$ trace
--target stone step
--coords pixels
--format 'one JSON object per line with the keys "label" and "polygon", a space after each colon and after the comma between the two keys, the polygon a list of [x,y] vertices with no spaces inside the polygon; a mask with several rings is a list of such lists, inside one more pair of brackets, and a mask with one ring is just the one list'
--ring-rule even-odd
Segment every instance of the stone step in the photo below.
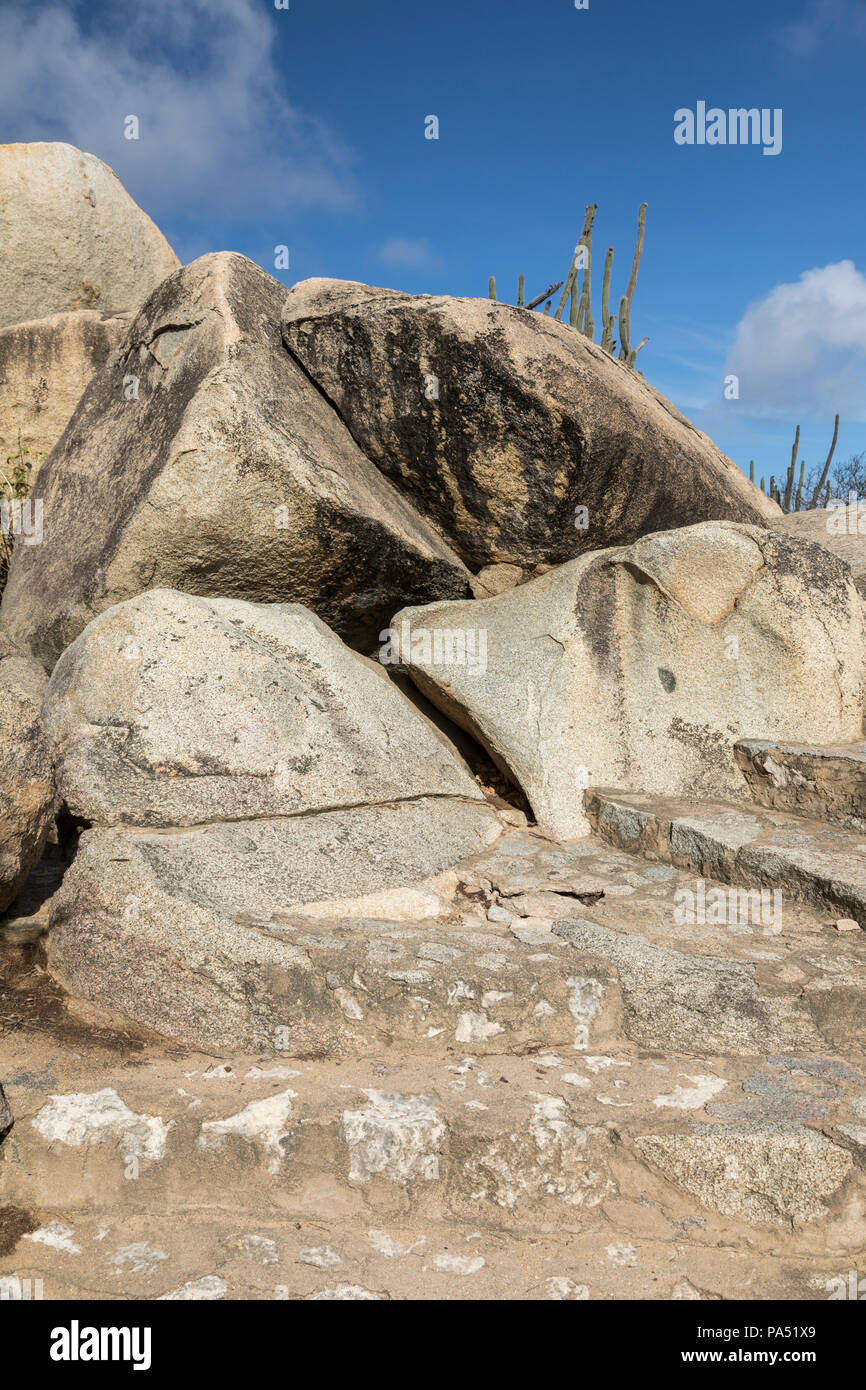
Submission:
{"label": "stone step", "polygon": [[744,740],[735,745],[735,757],[755,801],[768,808],[792,812],[812,819],[829,821],[861,834],[866,833],[866,741],[824,746]]}
{"label": "stone step", "polygon": [[[285,967],[258,980],[247,975],[249,1017],[265,1020],[253,1044],[228,1042],[218,1030],[206,1048],[215,1057],[260,1048],[278,1064],[285,1056],[325,1059],[377,1057],[385,1047],[430,1060],[469,1050],[479,1055],[559,1049],[599,1052],[631,1044],[692,1054],[742,1055],[845,1047],[866,1010],[866,936],[858,931],[841,936],[815,910],[792,899],[744,904],[744,911],[682,915],[682,902],[702,902],[729,891],[711,878],[698,890],[693,869],[648,863],[641,855],[615,849],[597,836],[560,845],[531,830],[516,831],[457,867],[449,892],[440,884],[436,915],[423,919],[343,916],[315,920],[284,914],[249,916],[246,931],[276,937],[285,953]],[[177,1046],[185,1039],[154,1023],[152,1031],[67,993],[51,974],[50,932],[47,962],[39,946],[0,950],[0,1030],[52,1026],[76,1046],[91,1039],[169,1036]],[[224,1007],[215,992],[214,1012]]]}
{"label": "stone step", "polygon": [[[215,1025],[205,1043],[189,1043],[154,1011],[157,992],[145,990],[149,1028],[68,994],[51,974],[50,927],[47,961],[39,946],[0,949],[0,1031],[51,1026],[77,1047],[102,1038],[162,1037],[218,1057],[260,1048],[278,1064],[287,1056],[322,1059],[378,1057],[385,1047],[421,1058],[454,1060],[456,1052],[530,1054],[546,1048],[600,1052],[632,1044],[689,1054],[754,1055],[764,1052],[814,1052],[847,1046],[866,1013],[866,936],[858,931],[840,936],[818,912],[788,895],[718,913],[682,914],[682,902],[702,903],[727,892],[723,868],[699,890],[692,865],[648,864],[642,855],[616,849],[596,835],[563,845],[527,828],[510,833],[458,866],[436,896],[435,915],[412,918],[411,911],[430,911],[431,903],[408,896],[403,919],[342,914],[316,920],[285,913],[246,913],[244,931],[280,945],[284,964],[256,977],[248,966],[246,991],[231,994],[257,1023],[254,1042],[234,1041]],[[213,1016],[228,1014],[220,993],[213,991]]]}
{"label": "stone step", "polygon": [[594,828],[608,843],[747,890],[775,890],[810,905],[830,917],[852,919],[866,929],[866,844],[862,835],[784,811],[730,803],[651,796],[608,789],[592,789],[586,793],[587,814]]}
{"label": "stone step", "polygon": [[0,1061],[15,1119],[0,1156],[0,1211],[7,1235],[0,1258],[0,1280],[41,1280],[44,1298],[234,1298],[322,1297],[815,1298],[862,1253],[866,1174],[866,1057],[773,1055],[742,1059],[652,1055],[634,1047],[608,1054],[566,1052],[427,1060],[384,1052],[379,1060],[326,1061],[240,1056],[216,1067],[207,1056],[157,1050],[63,1052],[44,1034],[28,1039],[29,1060],[12,1065],[12,1040],[0,1040]]}

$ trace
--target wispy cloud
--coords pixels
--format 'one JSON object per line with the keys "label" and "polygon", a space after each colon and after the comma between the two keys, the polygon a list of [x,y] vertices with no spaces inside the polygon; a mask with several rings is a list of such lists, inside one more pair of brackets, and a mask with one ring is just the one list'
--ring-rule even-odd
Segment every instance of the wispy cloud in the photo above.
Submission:
{"label": "wispy cloud", "polygon": [[725,371],[739,376],[740,406],[748,413],[767,416],[824,415],[840,411],[849,420],[866,420],[866,278],[849,259],[804,272],[797,282],[778,285],[763,299],[749,305],[738,326],[735,343],[729,352]]}
{"label": "wispy cloud", "polygon": [[[148,211],[160,216],[179,207],[204,211],[230,223],[257,213],[321,205],[337,207],[353,200],[352,157],[318,117],[299,111],[291,102],[273,56],[276,28],[287,15],[250,0],[151,0],[145,5],[81,6],[33,0],[28,6],[0,12],[0,120],[6,141],[65,140],[107,161]],[[131,114],[140,118],[140,140],[124,139],[124,119]]]}
{"label": "wispy cloud", "polygon": [[866,0],[810,0],[799,17],[787,22],[778,32],[778,40],[786,50],[800,56],[810,56],[829,41],[841,39],[848,44],[857,39],[866,39]]}
{"label": "wispy cloud", "polygon": [[416,270],[433,270],[442,268],[442,260],[426,239],[392,237],[385,240],[376,253],[376,260],[381,264],[395,269]]}

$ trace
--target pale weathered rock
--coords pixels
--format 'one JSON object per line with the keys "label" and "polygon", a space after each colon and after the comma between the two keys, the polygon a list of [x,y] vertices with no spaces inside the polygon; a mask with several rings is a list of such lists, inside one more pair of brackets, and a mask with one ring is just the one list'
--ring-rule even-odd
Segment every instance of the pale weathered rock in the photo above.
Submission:
{"label": "pale weathered rock", "polygon": [[866,625],[848,567],[824,549],[753,527],[713,522],[645,537],[630,547],[586,555],[498,598],[404,609],[392,621],[392,642],[421,691],[480,741],[526,793],[542,829],[563,838],[588,832],[582,801],[586,786],[633,788],[646,792],[736,799],[745,792],[732,747],[739,738],[792,739],[823,743],[860,737],[866,669]]}
{"label": "pale weathered rock", "polygon": [[447,1129],[433,1105],[432,1097],[425,1095],[405,1095],[375,1090],[367,1090],[368,1106],[360,1110],[342,1112],[341,1133],[350,1154],[349,1179],[364,1183],[379,1175],[395,1183],[404,1184],[417,1180],[434,1181],[439,1178],[439,1152]]}
{"label": "pale weathered rock", "polygon": [[266,602],[301,601],[355,643],[372,645],[389,614],[407,594],[420,600],[468,594],[468,572],[431,527],[418,516],[359,450],[336,414],[291,358],[279,338],[279,315],[285,292],[280,284],[240,255],[224,253],[203,257],[164,281],[135,317],[123,344],[91,382],[60,443],[40,472],[34,495],[44,503],[44,544],[17,547],[3,601],[3,622],[49,666],[97,613],[152,586]]}
{"label": "pale weathered rock", "polygon": [[178,259],[154,223],[134,202],[110,168],[97,158],[63,142],[0,145],[0,244],[4,248],[0,273],[0,327],[76,309],[98,309],[102,314],[136,309],[154,288],[179,266]]}
{"label": "pale weathered rock", "polygon": [[46,318],[11,325],[0,330],[0,466],[10,456],[16,455],[20,444],[32,469],[27,481],[34,483],[40,464],[60,438],[83,393],[96,371],[101,368],[128,328],[132,314],[105,315],[92,309],[59,313]]}
{"label": "pale weathered rock", "polygon": [[825,509],[808,510],[781,516],[771,523],[773,530],[785,533],[796,539],[818,543],[830,550],[849,565],[858,591],[866,600],[866,503],[845,499],[836,499],[839,505]]}
{"label": "pale weathered rock", "polygon": [[283,333],[287,345],[339,412],[361,448],[470,565],[560,563],[585,550],[629,542],[646,533],[715,518],[770,525],[782,513],[715,446],[636,373],[565,324],[503,304],[480,300],[408,295],[349,282],[315,279],[296,284],[285,303]]}
{"label": "pale weathered rock", "polygon": [[852,1171],[851,1154],[807,1128],[767,1123],[748,1123],[738,1128],[721,1125],[700,1126],[691,1134],[647,1135],[636,1138],[635,1146],[643,1158],[658,1167],[665,1177],[697,1198],[704,1205],[730,1216],[753,1222],[783,1224],[814,1221],[829,1214],[823,1198],[833,1196]]}
{"label": "pale weathered rock", "polygon": [[586,808],[592,827],[613,845],[642,852],[733,885],[743,885],[746,892],[779,890],[837,916],[842,912],[866,926],[866,866],[861,835],[796,815],[719,802],[703,802],[594,789],[587,795]]}
{"label": "pale weathered rock", "polygon": [[822,1039],[805,1005],[781,996],[762,994],[755,979],[755,967],[734,960],[686,953],[661,947],[637,935],[616,933],[587,919],[571,918],[553,923],[553,932],[579,950],[596,955],[616,966],[623,997],[625,1032],[637,1044],[653,1049],[671,1048],[696,1055],[717,1050],[736,1055],[750,1055],[785,1041],[784,1046],[820,1047]]}
{"label": "pale weathered rock", "polygon": [[54,782],[50,752],[40,713],[46,678],[42,668],[4,633],[0,631],[0,912],[9,904],[40,855],[53,820]]}
{"label": "pale weathered rock", "polygon": [[436,795],[314,814],[236,821],[181,830],[94,829],[83,833],[75,859],[52,902],[48,943],[51,970],[73,993],[190,1046],[210,1050],[278,1046],[282,1031],[302,1052],[333,1036],[332,1004],[324,977],[313,970],[293,919],[310,902],[360,895],[425,880],[496,840],[501,830],[494,811],[483,801]]}
{"label": "pale weathered rock", "polygon": [[448,740],[392,684],[381,665],[352,652],[312,612],[296,604],[259,605],[154,588],[99,615],[63,654],[49,682],[44,704],[46,727],[54,753],[60,794],[73,815],[94,825],[183,826],[258,817],[292,816],[427,797],[456,797],[483,802],[482,792]]}

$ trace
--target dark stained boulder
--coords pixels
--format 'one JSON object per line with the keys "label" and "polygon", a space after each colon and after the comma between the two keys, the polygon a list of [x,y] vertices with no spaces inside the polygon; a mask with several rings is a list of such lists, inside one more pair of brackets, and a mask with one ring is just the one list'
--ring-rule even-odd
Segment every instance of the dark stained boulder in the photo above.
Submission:
{"label": "dark stained boulder", "polygon": [[586,550],[630,543],[645,534],[714,519],[769,525],[782,513],[711,442],[640,376],[568,326],[541,315],[486,300],[408,295],[347,282],[313,279],[294,286],[285,304],[283,334],[286,345],[337,409],[361,449],[470,566],[559,564]]}

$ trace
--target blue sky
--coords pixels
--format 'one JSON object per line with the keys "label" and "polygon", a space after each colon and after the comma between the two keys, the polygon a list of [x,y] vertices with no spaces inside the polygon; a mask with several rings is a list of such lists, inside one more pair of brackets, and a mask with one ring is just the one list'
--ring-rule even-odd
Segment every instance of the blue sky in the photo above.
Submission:
{"label": "blue sky", "polygon": [[[594,241],[596,322],[604,248],[613,244],[615,296],[628,281],[639,203],[649,203],[646,243],[632,316],[633,341],[650,336],[640,360],[644,373],[744,468],[754,456],[759,474],[783,474],[798,421],[807,464],[824,458],[836,409],[843,413],[838,457],[866,448],[866,127],[862,108],[866,62],[866,0],[737,0],[699,5],[693,0],[592,0],[580,11],[571,0],[440,0],[435,4],[385,0],[294,0],[278,11],[271,0],[154,0],[140,6],[0,0],[0,140],[65,139],[106,159],[186,261],[216,248],[240,250],[289,284],[311,275],[338,276],[419,292],[484,295],[492,273],[501,297],[514,300],[521,270],[531,295],[565,274],[587,202],[598,203]],[[685,146],[674,143],[674,112],[702,101],[711,107],[782,108],[782,151],[773,157],[757,146]],[[289,246],[290,270],[274,271],[274,246]],[[124,140],[124,116],[139,116],[140,140]],[[740,399],[725,400],[724,377],[739,375]],[[439,116],[439,140],[424,139],[425,116]]]}

